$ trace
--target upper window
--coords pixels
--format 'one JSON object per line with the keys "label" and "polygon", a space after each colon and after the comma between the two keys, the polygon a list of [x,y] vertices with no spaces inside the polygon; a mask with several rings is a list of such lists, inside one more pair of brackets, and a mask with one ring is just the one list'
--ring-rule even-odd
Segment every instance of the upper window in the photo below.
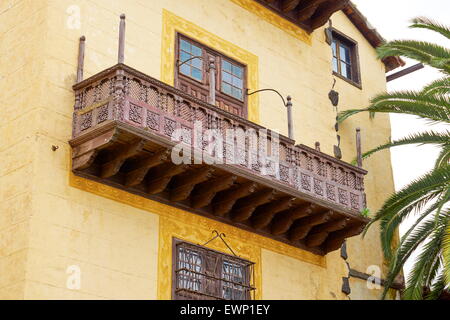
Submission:
{"label": "upper window", "polygon": [[231,59],[216,51],[182,35],[178,35],[176,60],[179,66],[176,70],[175,79],[175,86],[180,89],[204,101],[208,101],[210,85],[210,78],[209,61],[212,59],[215,63],[216,70],[215,75],[216,106],[227,111],[237,114],[243,117],[247,117],[247,111],[246,109],[247,99],[245,94],[246,90],[246,67],[238,62]]}
{"label": "upper window", "polygon": [[174,298],[186,300],[243,300],[250,299],[253,288],[250,283],[251,280],[253,263],[243,259],[225,254],[196,245],[175,240],[174,283]]}
{"label": "upper window", "polygon": [[352,40],[341,34],[336,31],[333,31],[332,51],[333,55],[332,64],[333,73],[338,76],[346,80],[355,85],[360,86],[360,80],[358,60],[357,44]]}

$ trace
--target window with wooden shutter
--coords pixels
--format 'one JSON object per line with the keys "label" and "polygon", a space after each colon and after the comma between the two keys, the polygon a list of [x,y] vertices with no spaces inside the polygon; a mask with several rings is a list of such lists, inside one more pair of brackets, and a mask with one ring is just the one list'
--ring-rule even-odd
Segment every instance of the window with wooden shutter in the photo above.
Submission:
{"label": "window with wooden shutter", "polygon": [[246,300],[251,299],[251,294],[254,288],[251,284],[253,277],[253,263],[244,259],[226,254],[197,245],[175,239],[174,244],[174,264],[173,287],[173,298],[179,300]]}
{"label": "window with wooden shutter", "polygon": [[209,63],[210,59],[214,60],[216,69],[215,78],[216,106],[227,111],[238,115],[247,119],[247,110],[246,79],[247,75],[246,66],[210,48],[180,34],[177,35],[176,50],[175,86],[179,89],[204,101],[208,102],[210,86],[210,76]]}

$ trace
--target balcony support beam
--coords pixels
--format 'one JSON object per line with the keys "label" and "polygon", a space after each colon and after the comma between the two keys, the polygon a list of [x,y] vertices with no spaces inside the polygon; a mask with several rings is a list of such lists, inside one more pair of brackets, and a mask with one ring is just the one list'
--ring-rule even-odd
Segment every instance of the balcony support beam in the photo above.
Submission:
{"label": "balcony support beam", "polygon": [[273,200],[277,193],[277,190],[268,189],[267,190],[263,190],[257,193],[241,199],[237,201],[236,205],[234,206],[232,211],[230,215],[233,222],[240,222],[248,220],[251,216],[257,207]]}
{"label": "balcony support beam", "polygon": [[333,213],[331,210],[326,212],[322,213],[311,216],[301,219],[297,220],[291,228],[289,233],[289,237],[290,241],[295,242],[303,239],[307,236],[310,231],[314,226],[322,224],[328,221],[331,217]]}
{"label": "balcony support beam", "polygon": [[147,176],[148,176],[147,187],[147,193],[151,195],[156,194],[163,192],[173,177],[185,171],[189,167],[186,165],[175,165],[171,163],[165,163],[152,169],[151,169]]}
{"label": "balcony support beam", "polygon": [[231,210],[233,206],[238,200],[247,196],[255,192],[257,184],[252,182],[248,182],[234,189],[228,190],[221,193],[213,199],[213,213],[218,216],[222,217]]}
{"label": "balcony support beam", "polygon": [[327,238],[331,232],[333,232],[344,229],[347,224],[348,219],[340,219],[328,222],[313,228],[306,238],[304,243],[309,247],[317,247],[321,245]]}
{"label": "balcony support beam", "polygon": [[308,216],[312,214],[315,209],[317,209],[317,206],[313,204],[308,204],[294,208],[282,213],[278,216],[277,220],[272,223],[271,233],[274,235],[279,235],[287,232],[294,222],[299,219]]}
{"label": "balcony support beam", "polygon": [[300,0],[283,0],[282,4],[281,5],[281,10],[286,13],[295,9],[300,2]]}
{"label": "balcony support beam", "polygon": [[124,146],[120,147],[111,157],[113,159],[109,161],[101,166],[101,170],[100,177],[103,178],[108,178],[113,176],[117,174],[124,163],[127,159],[135,155],[141,151],[145,143],[144,139],[139,139],[129,145]]}
{"label": "balcony support beam", "polygon": [[164,150],[153,155],[147,158],[143,159],[132,165],[133,169],[126,174],[125,179],[125,186],[130,187],[136,186],[142,182],[150,169],[165,162],[169,158],[170,154],[169,150]]}
{"label": "balcony support beam", "polygon": [[346,238],[348,238],[359,234],[363,231],[365,226],[362,224],[356,224],[358,225],[349,226],[344,229],[330,234],[330,235],[326,240],[323,246],[323,249],[325,253],[326,253],[339,249],[342,245]]}
{"label": "balcony support beam", "polygon": [[104,148],[110,145],[114,140],[115,130],[110,130],[106,132],[99,135],[98,136],[73,147],[72,156],[72,170],[83,170],[92,165],[99,151]]}
{"label": "balcony support beam", "polygon": [[293,202],[296,198],[288,197],[280,199],[270,203],[271,204],[266,204],[257,208],[251,219],[253,227],[257,229],[261,229],[269,225],[270,223],[278,213],[288,209],[292,206]]}
{"label": "balcony support beam", "polygon": [[233,175],[225,177],[221,176],[214,179],[210,181],[197,185],[191,197],[191,206],[196,209],[208,206],[217,193],[224,190],[229,189],[235,182],[238,176]]}
{"label": "balcony support beam", "polygon": [[177,176],[172,183],[170,194],[170,201],[182,201],[187,199],[194,188],[198,184],[206,181],[211,178],[215,168],[207,167],[203,167],[190,172],[183,175]]}

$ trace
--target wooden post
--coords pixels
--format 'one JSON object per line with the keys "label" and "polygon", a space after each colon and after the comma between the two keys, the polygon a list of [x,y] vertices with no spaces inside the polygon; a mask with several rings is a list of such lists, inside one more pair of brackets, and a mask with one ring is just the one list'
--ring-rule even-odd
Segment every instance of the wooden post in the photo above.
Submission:
{"label": "wooden post", "polygon": [[125,38],[125,14],[121,14],[120,18],[119,35],[119,39],[118,58],[118,63],[123,64],[124,62],[124,58]]}
{"label": "wooden post", "polygon": [[76,82],[78,83],[82,81],[83,79],[84,64],[85,48],[85,36],[81,36],[79,40],[78,62],[77,65],[77,75]]}
{"label": "wooden post", "polygon": [[315,150],[320,151],[321,151],[320,148],[320,142],[315,142]]}
{"label": "wooden post", "polygon": [[361,137],[360,128],[356,128],[356,140],[357,158],[357,163],[358,167],[362,167],[362,159],[361,142]]}
{"label": "wooden post", "polygon": [[215,106],[216,104],[216,82],[215,84],[216,77],[215,73],[216,69],[215,62],[214,58],[210,58],[209,63],[209,74],[210,78],[209,95],[209,103]]}
{"label": "wooden post", "polygon": [[292,100],[291,96],[287,96],[287,101],[286,106],[287,110],[288,126],[288,134],[289,138],[294,140],[294,132],[292,116]]}

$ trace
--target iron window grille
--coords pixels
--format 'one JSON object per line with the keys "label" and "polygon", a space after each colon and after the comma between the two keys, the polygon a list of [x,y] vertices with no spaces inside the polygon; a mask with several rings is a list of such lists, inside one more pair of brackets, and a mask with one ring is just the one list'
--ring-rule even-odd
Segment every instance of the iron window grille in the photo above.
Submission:
{"label": "iron window grille", "polygon": [[247,300],[252,299],[252,294],[256,288],[252,284],[254,277],[254,263],[240,258],[186,242],[174,240],[174,288],[173,292],[175,300]]}

